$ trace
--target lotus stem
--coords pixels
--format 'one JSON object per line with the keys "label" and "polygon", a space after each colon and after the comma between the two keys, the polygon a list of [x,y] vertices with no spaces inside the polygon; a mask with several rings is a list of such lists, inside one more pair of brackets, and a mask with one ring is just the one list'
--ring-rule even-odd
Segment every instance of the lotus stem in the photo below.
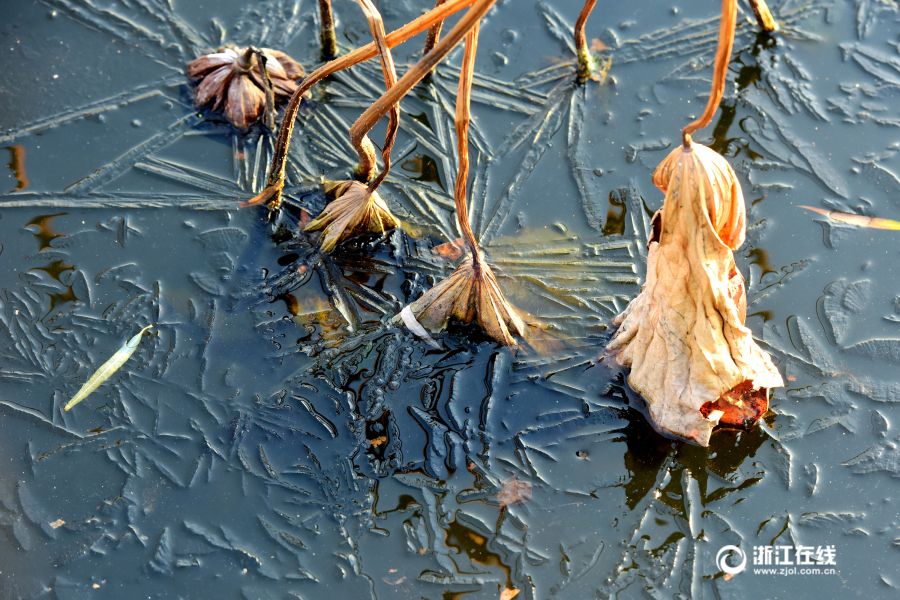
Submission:
{"label": "lotus stem", "polygon": [[[389,173],[391,165],[391,153],[399,126],[399,104],[395,103],[389,110],[389,122],[382,150],[383,170],[376,178],[372,179],[375,168],[374,148],[367,134],[374,125],[375,121],[367,123],[357,120],[350,129],[351,143],[358,153],[360,159],[357,169],[357,178],[370,183],[368,191],[374,191]],[[383,20],[378,10],[370,0],[358,0],[367,18],[371,32],[380,56],[383,75],[386,89],[390,90],[397,82],[397,74],[390,49],[387,44]]]}
{"label": "lotus stem", "polygon": [[262,75],[266,103],[263,123],[268,130],[274,130],[275,124],[275,99],[272,81],[267,68],[267,59],[265,55],[261,50],[252,47],[247,50],[252,50],[259,64]]}
{"label": "lotus stem", "polygon": [[685,148],[690,147],[692,133],[708,125],[719,106],[725,90],[728,66],[733,47],[737,14],[737,0],[722,0],[722,10],[717,51],[715,59],[711,90],[709,98],[703,114],[695,120],[684,127],[682,131],[683,143]]}
{"label": "lotus stem", "polygon": [[764,31],[770,33],[777,31],[779,27],[772,14],[765,0],[749,0],[749,2],[753,11],[759,26]]}
{"label": "lotus stem", "polygon": [[590,53],[585,32],[585,29],[588,18],[596,5],[596,0],[586,0],[576,21],[574,29],[574,39],[577,56],[577,66],[576,79],[578,83],[584,83],[589,79],[595,68],[594,59]]}
{"label": "lotus stem", "polygon": [[319,0],[320,26],[320,34],[321,54],[323,59],[333,59],[337,54],[337,43],[331,0]]}
{"label": "lotus stem", "polygon": [[[243,203],[243,206],[265,204],[272,208],[277,208],[280,204],[290,143],[303,97],[317,83],[331,75],[377,56],[379,51],[374,41],[321,66],[307,76],[301,83],[291,97],[286,107],[275,145],[274,154],[269,170],[266,188],[258,195],[252,199]],[[389,48],[399,45],[463,9],[475,4],[476,0],[446,0],[448,1],[385,36],[385,40]]]}
{"label": "lotus stem", "polygon": [[476,22],[466,37],[464,53],[460,73],[455,113],[455,128],[457,136],[458,165],[458,171],[454,189],[454,199],[458,223],[471,253],[474,267],[477,272],[480,267],[480,254],[477,241],[471,226],[468,212],[467,199],[467,185],[469,170],[468,135],[470,120],[471,91],[474,74],[474,67],[477,48],[480,23]]}
{"label": "lotus stem", "polygon": [[[443,19],[431,27],[427,35],[423,51],[423,55],[424,55],[431,51],[440,39],[440,35],[443,27]],[[439,7],[448,0],[436,0],[435,7]],[[425,77],[428,78],[433,74],[434,69]]]}

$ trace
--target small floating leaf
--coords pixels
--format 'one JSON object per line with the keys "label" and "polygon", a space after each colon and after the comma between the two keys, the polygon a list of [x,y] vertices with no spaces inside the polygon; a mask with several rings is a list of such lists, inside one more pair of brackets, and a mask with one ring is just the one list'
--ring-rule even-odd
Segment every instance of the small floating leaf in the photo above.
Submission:
{"label": "small floating leaf", "polygon": [[137,348],[144,333],[153,327],[152,323],[140,330],[139,333],[132,337],[109,358],[88,380],[79,390],[71,400],[64,405],[64,411],[68,411],[83,400],[101,385],[105,381],[123,366],[126,361],[130,358]]}
{"label": "small floating leaf", "polygon": [[815,207],[804,205],[799,205],[799,207],[827,217],[829,220],[853,226],[887,230],[895,230],[900,231],[900,221],[885,218],[873,217],[827,210]]}

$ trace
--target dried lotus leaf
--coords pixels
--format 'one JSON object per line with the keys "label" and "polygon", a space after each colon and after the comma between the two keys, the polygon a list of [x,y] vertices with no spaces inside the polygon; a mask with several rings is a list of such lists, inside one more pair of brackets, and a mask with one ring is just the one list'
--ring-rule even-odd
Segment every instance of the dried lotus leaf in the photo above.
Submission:
{"label": "dried lotus leaf", "polygon": [[751,331],[744,325],[746,305],[743,279],[735,265],[732,251],[742,244],[745,234],[745,208],[739,182],[723,156],[700,144],[690,143],[687,147],[680,145],[661,162],[654,174],[654,182],[666,195],[661,214],[659,237],[650,243],[646,281],[641,292],[614,321],[619,327],[607,349],[620,365],[631,368],[627,383],[645,399],[651,419],[658,429],[706,446],[713,428],[718,424],[749,426],[768,409],[768,389],[784,385],[769,357],[753,340]]}

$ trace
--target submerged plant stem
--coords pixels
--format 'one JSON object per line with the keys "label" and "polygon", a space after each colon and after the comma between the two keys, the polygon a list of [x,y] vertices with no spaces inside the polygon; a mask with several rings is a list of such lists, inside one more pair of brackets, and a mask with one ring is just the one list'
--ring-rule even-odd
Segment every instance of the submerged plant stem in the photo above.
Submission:
{"label": "submerged plant stem", "polygon": [[321,54],[324,59],[333,59],[337,54],[337,48],[336,35],[331,0],[319,0],[319,9],[321,26],[320,33]]}
{"label": "submerged plant stem", "polygon": [[706,106],[702,115],[684,127],[682,131],[683,144],[686,148],[690,146],[692,133],[708,125],[718,108],[724,93],[730,56],[733,48],[737,13],[737,0],[722,0],[722,7],[717,51],[715,59],[710,95]]}
{"label": "submerged plant stem", "polygon": [[900,221],[884,218],[832,211],[806,205],[798,205],[798,207],[824,216],[830,220],[836,222],[858,227],[862,227],[876,229],[900,231]]}
{"label": "submerged plant stem", "polygon": [[596,5],[596,0],[586,0],[576,21],[574,29],[574,39],[577,56],[577,67],[576,78],[579,83],[584,83],[590,78],[595,68],[594,60],[590,53],[585,31],[586,24],[589,17]]}
{"label": "submerged plant stem", "polygon": [[765,0],[749,0],[750,4],[760,28],[764,31],[771,33],[777,31],[779,27],[772,14]]}
{"label": "submerged plant stem", "polygon": [[[423,51],[423,55],[429,53],[440,40],[440,36],[443,26],[443,19],[430,28],[427,35]],[[436,0],[435,7],[439,7],[448,0]],[[433,68],[426,77],[430,77],[434,70]]]}

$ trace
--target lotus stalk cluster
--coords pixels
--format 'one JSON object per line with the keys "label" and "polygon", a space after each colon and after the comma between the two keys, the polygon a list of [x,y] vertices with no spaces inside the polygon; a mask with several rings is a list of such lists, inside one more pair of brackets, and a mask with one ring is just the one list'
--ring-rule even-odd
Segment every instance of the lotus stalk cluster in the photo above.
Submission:
{"label": "lotus stalk cluster", "polygon": [[[665,195],[664,205],[654,218],[654,232],[649,243],[647,278],[641,292],[613,322],[618,327],[606,352],[629,371],[628,384],[645,398],[650,419],[660,429],[706,446],[712,430],[718,425],[749,426],[767,410],[769,389],[783,384],[778,372],[745,325],[746,307],[744,283],[732,255],[745,238],[745,206],[739,183],[725,157],[691,139],[693,134],[709,124],[723,97],[737,18],[737,0],[722,0],[722,13],[711,93],[703,114],[682,130],[682,143],[658,165],[652,180]],[[378,188],[390,173],[392,151],[400,120],[399,104],[457,45],[465,43],[454,114],[459,165],[453,193],[456,217],[466,252],[455,271],[402,310],[395,319],[434,344],[428,333],[444,329],[452,320],[477,324],[492,340],[514,346],[529,330],[520,312],[507,300],[470,224],[467,200],[470,105],[481,20],[497,0],[437,0],[431,10],[389,34],[372,0],[357,0],[368,21],[373,42],[328,61],[303,78],[301,66],[281,52],[265,49],[228,49],[196,59],[187,69],[197,84],[196,102],[221,111],[240,130],[273,113],[275,101],[289,96],[264,190],[242,205],[263,205],[273,211],[281,206],[288,152],[302,98],[325,77],[378,56],[386,90],[356,119],[348,134],[359,160],[350,179],[325,183],[325,193],[333,199],[304,229],[318,234],[321,252],[330,252],[345,240],[362,233],[383,233],[400,225]],[[598,2],[585,0],[574,26],[577,84],[598,78],[586,31],[587,21]],[[398,78],[390,49],[427,31],[422,58]],[[338,54],[330,0],[319,0],[322,54],[329,58]],[[761,28],[772,32],[778,27],[763,0],[749,0]],[[383,117],[388,117],[387,132],[379,155],[368,134]],[[462,12],[450,31],[441,36],[445,19]]]}

